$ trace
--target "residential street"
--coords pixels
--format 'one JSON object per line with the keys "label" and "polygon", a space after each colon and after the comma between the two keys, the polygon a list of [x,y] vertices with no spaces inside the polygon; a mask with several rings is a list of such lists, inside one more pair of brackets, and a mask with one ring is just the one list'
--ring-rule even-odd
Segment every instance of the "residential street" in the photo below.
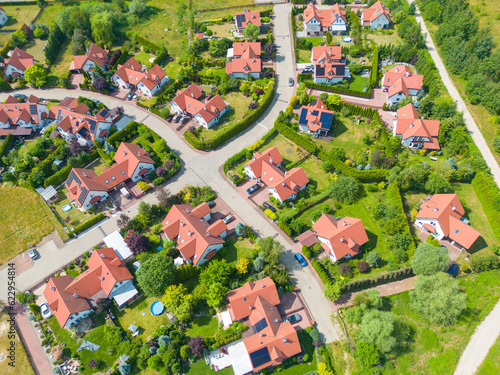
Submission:
{"label": "residential street", "polygon": [[[338,340],[338,336],[332,324],[330,317],[332,310],[320,287],[308,269],[300,267],[293,257],[293,252],[287,242],[266,219],[256,213],[253,205],[238,194],[222,176],[222,164],[231,156],[240,150],[258,141],[273,125],[279,111],[285,110],[293,93],[293,88],[288,87],[288,78],[293,76],[294,55],[290,38],[290,18],[291,6],[287,4],[275,5],[275,42],[278,47],[276,67],[276,91],[274,101],[259,122],[214,152],[198,152],[176,136],[175,132],[162,120],[130,102],[125,102],[95,93],[59,89],[41,90],[22,90],[25,95],[32,94],[42,98],[61,99],[67,96],[83,95],[92,99],[98,99],[109,107],[124,106],[126,114],[145,124],[166,140],[168,145],[179,155],[182,161],[181,171],[165,185],[172,192],[176,192],[187,184],[198,185],[209,185],[245,223],[256,229],[263,236],[273,236],[288,249],[283,255],[282,261],[290,271],[290,276],[301,290],[321,333],[327,342]],[[28,271],[16,277],[17,289],[23,290],[33,286],[101,241],[103,237],[99,227],[107,234],[117,229],[116,221],[118,214],[77,239],[70,241],[64,248],[58,249],[52,240],[37,249],[41,256]],[[137,214],[138,203],[123,212],[132,217]],[[153,204],[156,200],[154,194],[149,194],[143,200]],[[0,280],[7,280],[7,269],[0,270]],[[0,293],[0,299],[7,300],[6,291],[2,289]],[[0,100],[4,100],[8,95],[0,94]]]}
{"label": "residential street", "polygon": [[[439,55],[418,8],[415,15],[417,21],[421,26],[427,47],[433,59],[445,86],[452,98],[456,101],[458,110],[463,112],[465,122],[471,136],[490,169],[496,183],[500,186],[500,168],[489,148],[486,143],[484,138],[461,97],[454,85]],[[500,333],[500,301],[499,301],[490,313],[476,330],[463,353],[454,373],[456,375],[467,375],[474,374],[477,369],[481,364]],[[414,0],[407,0],[410,4]]]}

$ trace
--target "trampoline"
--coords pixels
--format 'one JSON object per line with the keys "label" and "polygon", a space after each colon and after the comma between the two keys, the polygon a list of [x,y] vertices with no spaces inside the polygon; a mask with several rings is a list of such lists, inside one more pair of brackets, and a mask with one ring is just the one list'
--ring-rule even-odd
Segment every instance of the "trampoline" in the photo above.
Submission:
{"label": "trampoline", "polygon": [[352,38],[347,36],[348,37],[345,37],[343,38],[343,42],[348,43],[350,43],[352,40]]}
{"label": "trampoline", "polygon": [[158,315],[162,314],[164,310],[164,306],[162,302],[160,301],[156,301],[152,303],[150,309],[152,315]]}

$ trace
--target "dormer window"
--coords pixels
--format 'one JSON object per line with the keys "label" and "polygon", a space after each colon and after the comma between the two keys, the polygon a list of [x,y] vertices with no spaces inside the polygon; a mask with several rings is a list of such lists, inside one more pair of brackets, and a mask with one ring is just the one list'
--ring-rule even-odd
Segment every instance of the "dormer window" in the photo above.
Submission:
{"label": "dormer window", "polygon": [[125,174],[124,170],[121,170],[121,174],[124,175],[125,175]]}

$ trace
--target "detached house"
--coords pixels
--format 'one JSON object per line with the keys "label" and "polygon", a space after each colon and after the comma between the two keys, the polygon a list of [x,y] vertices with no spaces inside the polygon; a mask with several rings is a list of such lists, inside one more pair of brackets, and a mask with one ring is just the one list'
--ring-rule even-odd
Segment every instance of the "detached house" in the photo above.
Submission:
{"label": "detached house", "polygon": [[283,159],[275,146],[266,150],[262,153],[256,152],[251,160],[244,165],[244,170],[246,174],[250,179],[254,179],[263,182],[267,185],[269,194],[281,202],[288,200],[294,200],[299,192],[305,189],[309,180],[304,171],[301,167],[297,168],[293,168],[289,171],[283,172],[279,167]]}
{"label": "detached house", "polygon": [[233,55],[231,60],[226,62],[226,73],[232,78],[242,78],[246,79],[250,76],[257,79],[260,78],[262,69],[261,54],[261,45],[257,42],[235,42],[233,45]]}
{"label": "detached house", "polygon": [[395,104],[408,97],[413,97],[418,96],[422,89],[423,75],[413,74],[410,68],[404,65],[398,65],[386,72],[383,77],[382,82],[382,87],[384,92],[387,92],[387,99],[389,104]]}
{"label": "detached house", "polygon": [[236,30],[241,34],[248,25],[249,24],[253,24],[258,27],[260,33],[261,22],[260,13],[259,11],[249,11],[246,7],[243,12],[236,14],[234,19],[235,23]]}
{"label": "detached house", "polygon": [[33,56],[17,47],[16,47],[9,58],[4,61],[5,65],[4,74],[7,76],[15,78],[20,77],[24,77],[25,71],[39,61],[34,60]]}
{"label": "detached house", "polygon": [[310,246],[319,240],[322,247],[329,256],[332,262],[334,262],[345,257],[348,259],[358,254],[361,246],[369,241],[361,219],[351,218],[353,217],[336,218],[328,214],[323,214],[313,225],[311,230],[306,231],[297,238],[303,245]]}
{"label": "detached house", "polygon": [[419,211],[416,217],[415,224],[417,227],[430,233],[438,240],[447,239],[453,244],[462,248],[469,249],[474,243],[480,235],[478,231],[468,225],[469,221],[464,217],[465,211],[457,195],[455,194],[435,194],[427,201],[421,204]]}
{"label": "detached house", "polygon": [[118,69],[111,78],[116,85],[124,89],[135,88],[141,91],[144,96],[154,96],[170,79],[157,63],[147,72],[140,63],[139,63],[132,57],[124,64],[118,67]]}
{"label": "detached house", "polygon": [[372,29],[384,29],[388,28],[391,21],[390,16],[390,11],[384,7],[384,6],[379,0],[370,7],[361,10],[361,21],[360,19],[361,26],[368,27]]}
{"label": "detached house", "polygon": [[309,34],[317,35],[329,31],[335,34],[342,34],[346,32],[347,28],[347,20],[344,9],[340,8],[339,4],[334,4],[329,10],[318,10],[313,3],[309,3],[307,7],[304,11],[304,30]]}
{"label": "detached house", "polygon": [[116,163],[103,171],[100,175],[96,175],[93,170],[89,169],[73,168],[68,178],[64,184],[68,190],[70,203],[71,202],[84,210],[88,210],[95,204],[108,198],[110,192],[119,189],[124,186],[127,181],[137,182],[155,168],[154,162],[149,154],[139,146],[134,144],[122,142],[119,147],[114,157]]}
{"label": "detached house", "polygon": [[220,95],[216,95],[207,100],[203,98],[203,90],[198,86],[192,83],[189,87],[182,91],[178,91],[177,95],[170,104],[173,112],[180,114],[192,116],[197,122],[207,129],[218,123],[222,116],[228,111],[229,107],[228,103],[224,101]]}
{"label": "detached house", "polygon": [[173,205],[163,222],[162,230],[168,240],[176,240],[177,244],[177,248],[186,262],[199,266],[211,259],[224,244],[224,239],[227,234],[227,227],[221,218],[210,225],[211,211],[206,201],[194,208],[190,205]]}
{"label": "detached house", "polygon": [[330,129],[333,120],[334,112],[327,109],[327,107],[320,99],[316,99],[311,103],[307,106],[303,106],[301,110],[299,121],[299,130],[314,135],[327,135]]}
{"label": "detached house", "polygon": [[0,26],[4,26],[7,21],[8,21],[8,17],[5,11],[1,6],[0,8]]}
{"label": "detached house", "polygon": [[30,95],[25,103],[20,103],[17,99],[10,95],[9,95],[3,104],[0,104],[0,136],[6,136],[7,134],[11,134],[15,136],[30,136],[32,132],[43,128],[47,121],[49,111],[46,106],[40,103],[40,99],[32,95]]}
{"label": "detached house", "polygon": [[56,120],[57,127],[56,128],[67,142],[72,142],[76,140],[82,145],[92,146],[95,139],[102,143],[108,137],[112,121],[111,112],[104,108],[94,116],[90,115],[90,109],[83,103],[78,104],[78,99],[67,97],[61,101],[58,105],[50,107],[49,118]]}
{"label": "detached house", "polygon": [[112,248],[95,249],[88,261],[88,269],[74,279],[69,275],[50,278],[44,290],[44,295],[47,300],[50,309],[55,316],[61,328],[69,328],[77,324],[91,313],[99,300],[104,298],[113,299],[119,307],[124,307],[139,295],[133,284],[133,278],[123,262]]}
{"label": "detached house", "polygon": [[313,71],[313,79],[314,83],[323,84],[334,84],[339,83],[346,79],[350,79],[350,73],[348,68],[345,63],[345,59],[342,56],[342,50],[340,46],[318,46],[312,48],[311,61],[314,66]]}
{"label": "detached house", "polygon": [[73,61],[71,62],[69,70],[76,73],[88,72],[92,70],[95,66],[99,66],[102,70],[106,70],[109,60],[107,51],[98,46],[94,43],[87,49],[86,55],[79,55],[73,56]]}
{"label": "detached house", "polygon": [[440,149],[438,139],[440,124],[440,120],[421,120],[416,109],[411,103],[397,110],[397,117],[394,122],[393,135],[402,138],[402,145],[407,147],[419,149],[437,150]]}
{"label": "detached house", "polygon": [[236,374],[256,373],[270,366],[279,365],[289,358],[302,352],[296,330],[289,321],[283,321],[277,307],[281,303],[275,283],[268,277],[254,282],[247,282],[241,287],[231,291],[227,295],[229,301],[228,308],[231,320],[244,322],[250,327],[243,336],[242,344],[236,344],[240,347],[230,348],[238,353],[238,361],[233,361],[233,369]]}

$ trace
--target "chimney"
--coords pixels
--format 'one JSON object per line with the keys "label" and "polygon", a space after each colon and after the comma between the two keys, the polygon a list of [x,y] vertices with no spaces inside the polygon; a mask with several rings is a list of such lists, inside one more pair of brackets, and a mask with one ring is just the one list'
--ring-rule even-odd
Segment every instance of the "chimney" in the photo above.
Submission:
{"label": "chimney", "polygon": [[102,254],[101,252],[100,256],[103,258],[105,258],[106,257],[103,252]]}
{"label": "chimney", "polygon": [[78,298],[79,296],[75,293],[73,293],[73,297]]}
{"label": "chimney", "polygon": [[283,337],[283,342],[286,343],[288,342],[286,341],[288,341],[286,337]]}
{"label": "chimney", "polygon": [[126,150],[121,151],[123,152],[123,156],[126,156],[127,152]]}
{"label": "chimney", "polygon": [[270,163],[273,164],[273,160],[271,154],[269,153],[268,155],[270,159]]}
{"label": "chimney", "polygon": [[346,221],[343,221],[343,226],[346,226],[347,225]]}
{"label": "chimney", "polygon": [[324,109],[324,107],[325,106],[321,105],[321,109]]}
{"label": "chimney", "polygon": [[264,288],[265,286],[266,285],[262,283],[261,286],[261,288]]}
{"label": "chimney", "polygon": [[344,243],[345,241],[344,237],[340,237],[342,238],[340,239],[341,243]]}
{"label": "chimney", "polygon": [[141,156],[140,151],[137,152],[137,153],[139,157]]}
{"label": "chimney", "polygon": [[286,182],[282,181],[282,186],[285,187],[285,183]]}
{"label": "chimney", "polygon": [[55,287],[52,286],[49,288],[53,291],[57,290],[55,288]]}
{"label": "chimney", "polygon": [[436,206],[433,210],[434,212],[438,211],[438,208]]}
{"label": "chimney", "polygon": [[252,310],[253,309],[252,305],[249,305],[249,309]]}
{"label": "chimney", "polygon": [[458,206],[453,206],[452,209],[452,211],[455,211],[457,207]]}
{"label": "chimney", "polygon": [[99,278],[102,282],[103,281],[103,277],[101,276],[99,276]]}

